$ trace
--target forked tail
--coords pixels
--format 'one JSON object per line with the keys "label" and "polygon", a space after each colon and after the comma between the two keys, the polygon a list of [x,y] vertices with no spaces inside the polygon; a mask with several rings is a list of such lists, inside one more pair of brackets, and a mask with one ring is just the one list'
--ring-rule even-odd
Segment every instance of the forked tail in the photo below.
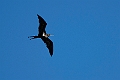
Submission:
{"label": "forked tail", "polygon": [[29,40],[35,39],[40,37],[37,36],[31,36],[27,37],[31,39]]}

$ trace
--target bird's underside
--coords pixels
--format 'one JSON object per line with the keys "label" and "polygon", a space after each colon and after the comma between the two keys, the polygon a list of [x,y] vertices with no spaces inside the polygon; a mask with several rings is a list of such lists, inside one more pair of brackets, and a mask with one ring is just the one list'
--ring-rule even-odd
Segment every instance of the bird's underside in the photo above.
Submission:
{"label": "bird's underside", "polygon": [[45,30],[47,24],[43,18],[37,14],[39,20],[39,24],[38,31],[38,33],[39,31],[38,36],[31,36],[27,38],[31,38],[30,41],[32,39],[41,38],[46,45],[46,46],[48,49],[51,56],[53,55],[53,42],[48,38],[50,35],[51,34],[47,34]]}

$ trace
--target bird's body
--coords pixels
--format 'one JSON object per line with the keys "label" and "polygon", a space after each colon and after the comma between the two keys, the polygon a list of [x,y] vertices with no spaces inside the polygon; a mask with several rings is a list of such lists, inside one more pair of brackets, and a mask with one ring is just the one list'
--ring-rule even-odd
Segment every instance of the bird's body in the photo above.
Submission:
{"label": "bird's body", "polygon": [[39,20],[39,24],[38,31],[38,33],[39,31],[38,36],[28,36],[30,37],[27,37],[31,39],[29,40],[37,38],[41,38],[42,39],[45,44],[46,42],[46,46],[49,50],[50,55],[52,56],[53,54],[53,42],[48,38],[50,35],[51,34],[47,34],[45,30],[47,24],[43,18],[37,14]]}

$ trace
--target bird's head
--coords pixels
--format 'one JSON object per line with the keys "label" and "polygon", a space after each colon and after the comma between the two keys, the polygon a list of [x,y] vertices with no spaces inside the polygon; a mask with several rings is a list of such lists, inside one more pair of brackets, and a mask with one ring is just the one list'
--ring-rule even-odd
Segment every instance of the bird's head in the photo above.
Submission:
{"label": "bird's head", "polygon": [[47,34],[48,38],[49,36],[53,36],[55,35],[49,34]]}

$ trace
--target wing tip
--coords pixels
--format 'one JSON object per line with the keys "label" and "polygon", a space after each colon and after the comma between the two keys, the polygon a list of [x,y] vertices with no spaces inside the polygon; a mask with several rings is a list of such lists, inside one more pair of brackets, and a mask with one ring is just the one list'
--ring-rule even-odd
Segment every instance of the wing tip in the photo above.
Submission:
{"label": "wing tip", "polygon": [[37,16],[39,17],[38,13]]}
{"label": "wing tip", "polygon": [[50,54],[52,58],[52,56],[54,54]]}

